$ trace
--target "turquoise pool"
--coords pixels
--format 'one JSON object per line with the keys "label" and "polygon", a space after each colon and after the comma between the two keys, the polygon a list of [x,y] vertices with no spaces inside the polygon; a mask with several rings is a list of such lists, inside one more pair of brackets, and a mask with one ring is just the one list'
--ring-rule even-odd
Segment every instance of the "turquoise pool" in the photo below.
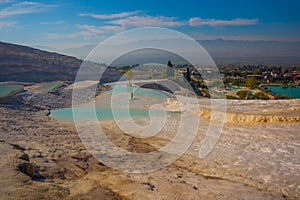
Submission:
{"label": "turquoise pool", "polygon": [[53,82],[47,82],[43,83],[38,87],[41,89],[48,92],[51,91],[60,86],[64,83],[60,81],[55,81]]}
{"label": "turquoise pool", "polygon": [[116,85],[111,88],[113,89],[107,92],[110,93],[129,93],[133,92],[133,95],[136,96],[146,96],[151,97],[164,98],[168,97],[165,94],[157,90],[141,88],[130,87],[122,85]]}
{"label": "turquoise pool", "polygon": [[[147,89],[141,88],[129,87],[125,85],[114,85],[111,90],[106,92],[107,96],[103,94],[104,99],[98,100],[103,103],[100,107],[99,105],[95,107],[96,115],[97,119],[100,120],[125,119],[132,118],[149,118],[149,112],[147,109],[147,105],[155,103],[162,103],[167,96],[163,93],[157,90]],[[73,113],[72,108],[62,108],[62,109],[51,110],[51,116],[57,119],[62,120],[69,121],[73,121]],[[86,120],[93,119],[94,115],[94,107],[79,107],[75,108],[75,112],[80,113],[80,117],[76,120]],[[135,98],[130,103],[132,107],[129,110],[130,117],[128,115],[128,111],[125,105],[122,104],[122,99],[125,101],[129,100],[131,91]],[[111,93],[117,94],[116,98],[112,101],[117,101],[115,113],[116,116],[113,115],[113,111],[111,109]],[[151,112],[152,116],[165,116],[166,112],[159,110],[152,110]],[[123,95],[128,95],[128,98],[124,98]],[[118,95],[121,94],[121,96]]]}
{"label": "turquoise pool", "polygon": [[300,87],[281,86],[265,86],[265,88],[269,89],[272,93],[279,94],[280,94],[284,96],[299,98],[300,98]]}
{"label": "turquoise pool", "polygon": [[[126,109],[118,108],[117,112],[117,116],[114,116],[112,110],[109,108],[96,107],[95,109],[97,118],[99,120],[123,119],[128,119],[127,111]],[[69,121],[73,121],[73,113],[72,108],[62,108],[64,109],[59,109],[51,110],[51,116],[59,120]],[[81,107],[79,108],[75,108],[75,112],[80,112],[80,117],[76,120],[86,120],[93,119],[94,115],[94,111],[93,107]],[[148,110],[136,109],[130,109],[129,111],[131,119],[132,118],[145,117],[149,117],[149,112]],[[154,116],[164,116],[165,112],[157,110],[153,111],[150,113]]]}
{"label": "turquoise pool", "polygon": [[232,91],[233,91],[237,92],[241,90],[241,88],[237,86],[229,86],[231,87],[227,88],[227,90]]}
{"label": "turquoise pool", "polygon": [[22,85],[12,84],[0,84],[0,98],[8,96],[23,89],[23,86]]}

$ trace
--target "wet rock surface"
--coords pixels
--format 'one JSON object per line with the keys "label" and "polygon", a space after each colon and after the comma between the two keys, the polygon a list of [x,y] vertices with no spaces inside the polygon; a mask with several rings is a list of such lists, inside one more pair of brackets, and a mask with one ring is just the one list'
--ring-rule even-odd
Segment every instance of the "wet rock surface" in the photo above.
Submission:
{"label": "wet rock surface", "polygon": [[[233,103],[229,102],[229,112],[234,113],[227,118],[236,122],[225,124],[220,139],[211,153],[203,159],[198,159],[199,148],[209,126],[210,113],[204,110],[210,108],[209,102],[204,99],[199,100],[203,114],[199,115],[201,123],[196,137],[187,152],[172,164],[157,171],[141,174],[131,174],[109,168],[102,162],[94,158],[85,147],[81,141],[73,123],[58,121],[48,115],[50,108],[70,107],[73,85],[67,82],[63,86],[51,92],[36,91],[31,87],[25,87],[26,91],[14,95],[20,104],[11,103],[0,106],[0,199],[171,199],[300,199],[300,183],[298,179],[300,159],[300,140],[298,132],[300,125],[298,121],[284,120],[277,120],[257,123],[258,116],[274,116],[297,117],[300,103],[296,100],[267,102],[262,101],[252,102],[240,101]],[[163,130],[157,135],[147,138],[136,138],[125,133],[119,128],[115,122],[108,120],[100,122],[108,138],[116,145],[128,151],[138,153],[148,153],[156,150],[168,144],[175,135],[180,122],[176,115],[172,115],[175,123],[167,122]],[[177,103],[173,98],[165,101],[169,106],[168,110],[179,112]],[[134,101],[142,108],[147,108],[145,99],[137,97]],[[101,94],[97,99],[96,105],[106,105],[105,95]],[[84,83],[83,86],[93,90],[93,83]],[[111,88],[103,86],[98,92],[104,91]],[[235,115],[242,116],[240,122]],[[196,110],[195,117],[199,114]],[[144,120],[138,119],[143,124]]]}
{"label": "wet rock surface", "polygon": [[68,188],[54,184],[47,183],[43,183],[32,180],[38,178],[34,164],[28,162],[21,159],[24,154],[22,150],[16,148],[12,145],[1,141],[0,146],[0,150],[1,154],[0,159],[0,172],[1,170],[0,179],[0,199],[50,199],[59,199],[68,196],[69,192]]}
{"label": "wet rock surface", "polygon": [[[48,199],[93,199],[97,197],[104,199],[298,199],[300,194],[298,177],[299,171],[299,138],[296,131],[300,128],[299,123],[276,123],[254,128],[250,125],[226,126],[216,147],[209,156],[201,160],[197,157],[199,144],[203,138],[204,131],[200,131],[197,137],[187,153],[171,165],[154,172],[143,174],[130,174],[108,168],[93,157],[84,147],[72,123],[64,123],[35,112],[6,108],[1,107],[0,125],[1,145],[1,158],[0,199],[15,199],[22,198],[37,199],[41,198]],[[108,121],[102,123],[107,135],[116,145],[134,152],[146,152],[155,150],[155,147],[163,146],[169,142],[168,138],[154,137],[143,139],[134,138],[123,133],[114,123]],[[19,166],[23,163],[33,163],[35,174],[31,166],[27,164],[27,175],[21,172]],[[43,183],[33,178],[37,171],[44,177]]]}
{"label": "wet rock surface", "polygon": [[25,111],[5,108],[0,108],[1,112],[1,125],[0,132],[2,140],[0,144],[1,159],[0,164],[0,199],[95,199],[98,195],[102,199],[121,199],[118,195],[106,188],[92,184],[92,187],[83,194],[79,194],[69,195],[74,191],[64,184],[71,183],[87,174],[90,168],[96,167],[105,168],[88,153],[82,145],[78,136],[72,128],[58,126],[58,124],[47,117],[34,112]]}

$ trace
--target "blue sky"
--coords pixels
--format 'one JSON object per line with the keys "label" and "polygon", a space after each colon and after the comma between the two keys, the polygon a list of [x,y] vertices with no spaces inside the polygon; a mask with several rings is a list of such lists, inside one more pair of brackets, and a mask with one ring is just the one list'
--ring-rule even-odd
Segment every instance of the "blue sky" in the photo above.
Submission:
{"label": "blue sky", "polygon": [[264,0],[241,1],[235,0],[220,1],[212,0],[208,1],[186,0],[179,0],[175,1],[167,0],[163,1],[137,0],[90,0],[82,1],[76,0],[48,1],[32,1],[0,0],[0,41],[4,41],[9,42],[34,46],[39,45],[57,49],[62,49],[82,46],[88,44],[97,44],[113,34],[136,27],[155,26],[169,28],[185,33],[195,39],[203,40],[221,38],[229,40],[268,40],[291,41],[300,41],[300,0],[294,0],[285,1],[281,0],[268,1]]}

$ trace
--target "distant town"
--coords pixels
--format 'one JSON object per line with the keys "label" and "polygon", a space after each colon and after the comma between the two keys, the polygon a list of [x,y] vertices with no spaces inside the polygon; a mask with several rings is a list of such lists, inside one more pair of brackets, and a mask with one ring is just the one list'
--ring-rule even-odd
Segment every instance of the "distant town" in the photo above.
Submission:
{"label": "distant town", "polygon": [[[212,93],[207,86],[208,81],[216,82],[214,84],[210,83],[209,85],[216,85],[220,84],[225,87],[224,90],[227,99],[261,99],[265,100],[274,99],[282,99],[299,98],[300,74],[300,66],[292,66],[288,67],[269,65],[252,65],[230,64],[232,65],[225,64],[217,66],[224,82],[219,84],[217,80],[204,80],[197,68],[190,65],[173,65],[170,60],[167,64],[168,68],[161,69],[151,66],[151,75],[147,75],[150,79],[154,76],[162,78],[173,78],[177,74],[181,74],[190,84],[196,94],[200,97],[211,97]],[[127,66],[119,68],[122,73],[126,73],[126,79],[131,79],[132,75],[130,71],[140,65],[135,65],[131,66]],[[170,72],[169,68],[172,68],[174,72]],[[208,66],[207,71],[209,72],[210,68]]]}

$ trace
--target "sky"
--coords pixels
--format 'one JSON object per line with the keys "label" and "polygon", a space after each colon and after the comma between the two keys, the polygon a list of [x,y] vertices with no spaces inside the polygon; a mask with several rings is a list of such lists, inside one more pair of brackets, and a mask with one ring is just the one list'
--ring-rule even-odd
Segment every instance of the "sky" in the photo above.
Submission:
{"label": "sky", "polygon": [[0,0],[0,41],[15,43],[33,46],[42,46],[55,49],[64,49],[78,47],[91,44],[96,44],[117,33],[139,27],[160,27],[169,28],[183,33],[197,40],[213,40],[219,38],[226,40],[251,40],[300,41],[300,0],[272,0],[274,1],[260,0],[243,1],[237,0],[218,1],[214,0],[206,1],[196,0],[167,0],[163,1],[137,0],[84,0],[86,1],[72,0],[50,1],[51,0],[39,1]]}

